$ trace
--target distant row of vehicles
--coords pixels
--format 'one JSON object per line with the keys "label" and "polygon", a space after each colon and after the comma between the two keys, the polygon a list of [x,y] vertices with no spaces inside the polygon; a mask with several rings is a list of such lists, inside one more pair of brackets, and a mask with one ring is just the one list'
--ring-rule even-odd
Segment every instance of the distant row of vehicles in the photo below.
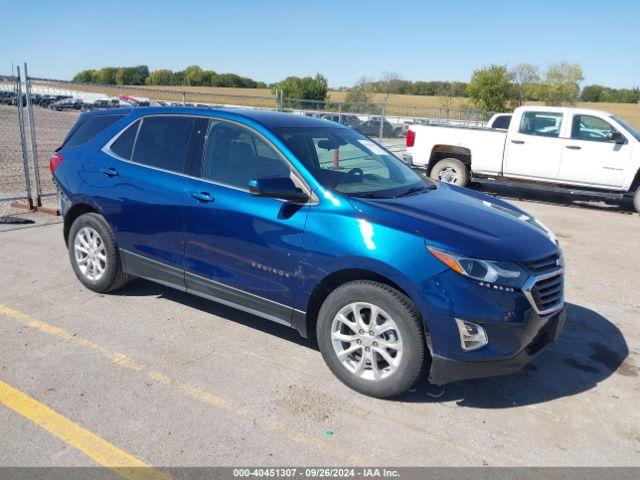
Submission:
{"label": "distant row of vehicles", "polygon": [[48,95],[39,95],[37,94],[32,96],[32,103],[36,105],[58,111],[71,110],[80,110],[84,111],[91,110],[108,109],[131,106],[131,103],[122,100],[118,98],[108,99],[99,99],[92,102],[85,101],[79,98],[61,95],[56,96]]}
{"label": "distant row of vehicles", "polygon": [[401,137],[406,136],[406,127],[404,124],[400,125],[395,125],[386,120],[379,117],[373,117],[364,121],[357,116],[352,114],[322,113],[317,114],[313,113],[305,113],[306,116],[313,116],[336,122],[352,128],[369,137],[378,137],[381,132],[383,137]]}
{"label": "distant row of vehicles", "polygon": [[[93,101],[87,101],[67,95],[60,94],[56,95],[50,94],[36,94],[31,94],[31,99],[32,105],[36,105],[44,108],[48,108],[56,111],[73,110],[80,110],[82,111],[137,106],[149,106],[149,102],[135,99],[128,101],[120,98],[100,99]],[[0,104],[13,105],[18,105],[19,100],[19,96],[16,92],[10,91],[0,91]],[[23,107],[27,105],[26,95],[22,93],[21,98]]]}
{"label": "distant row of vehicles", "polygon": [[[84,111],[128,107],[151,106],[171,106],[175,105],[186,106],[211,107],[211,105],[197,104],[184,104],[180,103],[142,100],[132,97],[125,96],[117,98],[99,99],[90,102],[70,95],[50,95],[37,93],[31,95],[31,104],[57,111],[74,110]],[[378,116],[373,116],[367,120],[361,120],[357,115],[349,114],[306,112],[302,115],[326,119],[348,126],[369,137],[377,137],[381,135],[385,137],[406,137],[407,124],[393,124]],[[0,91],[0,104],[18,105],[18,95],[12,91]],[[22,104],[26,107],[26,95],[22,94]]]}

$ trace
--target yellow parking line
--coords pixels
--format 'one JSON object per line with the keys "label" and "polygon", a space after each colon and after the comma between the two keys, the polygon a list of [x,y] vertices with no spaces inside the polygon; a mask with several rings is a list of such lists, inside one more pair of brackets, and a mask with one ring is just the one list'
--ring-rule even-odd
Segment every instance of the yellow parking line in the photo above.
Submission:
{"label": "yellow parking line", "polygon": [[6,406],[41,427],[67,444],[79,450],[99,464],[110,469],[127,480],[159,479],[165,480],[170,478],[105,440],[78,425],[50,408],[0,380],[0,403]]}
{"label": "yellow parking line", "polygon": [[[235,405],[229,401],[211,392],[190,384],[177,382],[173,379],[162,373],[149,369],[124,353],[114,351],[107,347],[91,340],[79,336],[61,328],[34,318],[29,315],[2,304],[0,304],[0,315],[10,317],[35,330],[64,339],[77,345],[91,349],[101,354],[111,362],[123,368],[135,371],[146,376],[156,382],[175,387],[183,394],[205,404],[233,414],[238,417],[247,417],[250,413],[243,407]],[[359,464],[363,462],[361,457],[351,450],[347,451],[331,442],[290,429],[284,424],[274,420],[258,418],[252,421],[265,430],[276,432],[294,442],[303,445],[310,445],[318,450],[349,464]]]}

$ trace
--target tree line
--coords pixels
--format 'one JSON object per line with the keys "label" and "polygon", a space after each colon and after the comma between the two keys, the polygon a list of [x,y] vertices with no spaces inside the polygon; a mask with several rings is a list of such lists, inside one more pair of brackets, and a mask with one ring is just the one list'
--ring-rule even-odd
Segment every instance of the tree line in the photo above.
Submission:
{"label": "tree line", "polygon": [[505,65],[493,65],[477,69],[473,73],[467,89],[467,94],[477,107],[493,111],[498,111],[519,106],[529,101],[542,101],[548,105],[574,104],[578,101],[593,102],[640,103],[640,88],[624,89],[615,89],[598,85],[589,85],[581,89],[580,84],[584,78],[580,65],[576,63],[560,62],[550,64],[543,74],[537,66],[527,63],[519,64],[510,69]]}
{"label": "tree line", "polygon": [[[377,81],[362,77],[351,87],[339,89],[347,92],[346,101],[355,104],[371,103],[374,94],[406,94],[441,97],[443,105],[448,108],[453,105],[452,98],[467,97],[476,108],[492,111],[502,111],[514,108],[530,101],[541,101],[549,105],[574,104],[578,101],[593,102],[640,103],[640,88],[616,89],[600,85],[588,85],[581,89],[580,84],[584,79],[582,70],[579,64],[564,62],[550,64],[543,73],[538,66],[526,63],[510,67],[495,64],[475,69],[469,82],[450,81],[408,81],[393,73],[384,73]],[[193,65],[179,71],[164,69],[152,71],[145,65],[130,67],[107,67],[96,70],[84,70],[73,77],[74,82],[120,85],[202,86],[248,88],[269,88],[286,98],[320,101],[327,100],[329,92],[328,79],[319,73],[314,77],[304,77],[290,76],[279,82],[269,84],[231,73],[219,73]]]}
{"label": "tree line", "polygon": [[[355,107],[373,103],[374,95],[408,94],[440,97],[441,107],[452,108],[456,97],[468,98],[473,106],[480,109],[496,112],[510,110],[531,101],[543,102],[548,105],[574,104],[578,101],[593,102],[640,103],[640,88],[618,89],[597,85],[579,86],[584,79],[581,65],[574,63],[560,62],[550,64],[543,73],[536,65],[525,63],[509,68],[505,65],[492,65],[475,69],[469,82],[450,81],[408,81],[393,73],[384,73],[378,81],[362,77],[351,87],[339,89],[346,92],[346,103]],[[288,77],[282,81],[271,85],[272,90],[287,98],[309,100],[320,102],[327,101],[329,91],[327,79],[318,73],[315,77]]]}
{"label": "tree line", "polygon": [[82,71],[75,75],[72,81],[83,83],[94,83],[108,85],[140,85],[163,86],[202,86],[248,88],[266,88],[268,84],[232,73],[219,73],[212,70],[205,70],[195,64],[180,71],[174,71],[167,69],[161,69],[152,71],[145,65],[131,67],[107,67],[100,69],[91,69]]}

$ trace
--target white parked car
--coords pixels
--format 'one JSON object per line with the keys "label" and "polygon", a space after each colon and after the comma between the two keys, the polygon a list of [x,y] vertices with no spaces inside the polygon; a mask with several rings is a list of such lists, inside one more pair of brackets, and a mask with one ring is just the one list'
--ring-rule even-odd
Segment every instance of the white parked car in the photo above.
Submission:
{"label": "white parked car", "polygon": [[520,185],[524,180],[539,188],[617,200],[632,196],[636,210],[640,213],[640,133],[608,112],[588,109],[538,106],[516,108],[506,130],[501,128],[412,125],[407,136],[407,153],[404,159],[415,167],[424,169],[431,178],[465,187],[471,179],[476,182],[517,180]]}

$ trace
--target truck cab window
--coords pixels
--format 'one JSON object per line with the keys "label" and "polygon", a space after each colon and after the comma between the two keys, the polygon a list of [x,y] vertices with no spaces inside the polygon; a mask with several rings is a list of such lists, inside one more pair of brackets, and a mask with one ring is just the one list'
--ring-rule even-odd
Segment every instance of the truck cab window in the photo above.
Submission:
{"label": "truck cab window", "polygon": [[496,118],[493,124],[493,128],[500,129],[508,129],[510,124],[511,119],[511,115],[503,115],[496,117]]}
{"label": "truck cab window", "polygon": [[562,121],[562,114],[553,112],[528,111],[523,113],[520,124],[519,133],[533,135],[551,137],[559,137]]}
{"label": "truck cab window", "polygon": [[604,142],[608,141],[616,130],[606,121],[598,117],[590,115],[573,115],[571,139],[597,141]]}

